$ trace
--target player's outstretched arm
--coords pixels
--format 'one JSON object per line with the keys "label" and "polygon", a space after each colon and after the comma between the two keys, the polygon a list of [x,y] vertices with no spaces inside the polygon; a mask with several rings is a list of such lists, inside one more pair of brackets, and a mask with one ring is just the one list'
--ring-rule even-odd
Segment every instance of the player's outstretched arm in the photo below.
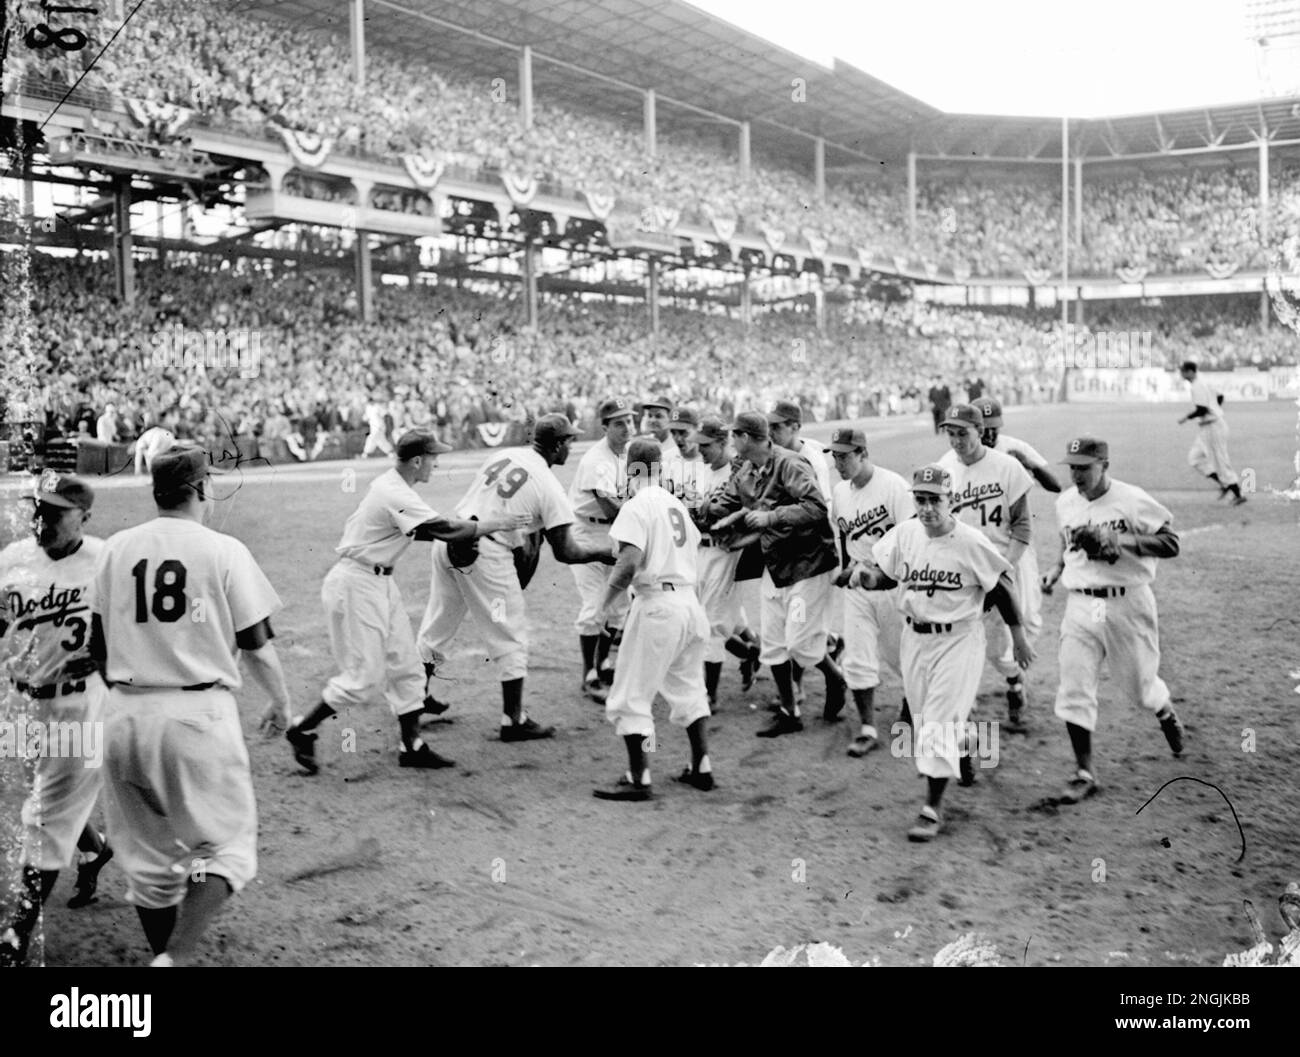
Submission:
{"label": "player's outstretched arm", "polygon": [[1045,467],[1027,465],[1027,469],[1043,489],[1049,492],[1058,494],[1062,492],[1062,486],[1055,476]]}
{"label": "player's outstretched arm", "polygon": [[608,624],[608,615],[617,605],[624,591],[630,586],[636,571],[644,561],[644,554],[640,547],[627,542],[620,542],[619,551],[607,583],[607,590],[597,617],[603,624]]}
{"label": "player's outstretched arm", "polygon": [[532,520],[531,515],[516,514],[493,517],[482,520],[466,520],[439,516],[423,523],[408,534],[418,541],[442,540],[450,542],[471,539],[500,531],[508,531],[527,528]]}
{"label": "player's outstretched arm", "polygon": [[1013,657],[1020,667],[1026,669],[1032,664],[1036,655],[1022,627],[1019,608],[1011,581],[1007,573],[1003,573],[992,589],[987,593],[986,600],[994,606],[1010,631],[1013,643]]}
{"label": "player's outstretched arm", "polygon": [[545,530],[545,536],[557,560],[563,564],[581,564],[595,562],[610,565],[615,564],[615,557],[609,550],[586,547],[575,540],[569,530],[569,524],[562,524]]}
{"label": "player's outstretched arm", "polygon": [[1180,541],[1178,536],[1173,530],[1170,523],[1166,522],[1155,533],[1141,533],[1137,532],[1120,534],[1118,540],[1120,548],[1140,557],[1171,558],[1177,557],[1180,552]]}
{"label": "player's outstretched arm", "polygon": [[1030,544],[1032,537],[1032,522],[1027,493],[1009,507],[1009,531],[1011,538],[1006,555],[1007,559],[1014,567]]}
{"label": "player's outstretched arm", "polygon": [[271,639],[274,634],[268,620],[264,619],[256,624],[236,633],[236,644],[254,680],[266,693],[271,700],[261,718],[259,726],[263,731],[276,732],[288,728],[292,721],[292,703],[283,669]]}

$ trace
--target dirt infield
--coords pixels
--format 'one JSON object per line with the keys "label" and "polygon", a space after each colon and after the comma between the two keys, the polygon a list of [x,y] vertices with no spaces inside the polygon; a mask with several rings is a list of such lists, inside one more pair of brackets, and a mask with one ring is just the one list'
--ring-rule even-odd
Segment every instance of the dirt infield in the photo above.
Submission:
{"label": "dirt infield", "polygon": [[[980,931],[1019,964],[1214,964],[1251,943],[1243,897],[1265,909],[1265,927],[1276,932],[1275,898],[1297,871],[1296,693],[1300,507],[1266,493],[1295,479],[1296,408],[1273,404],[1229,408],[1235,464],[1253,471],[1257,492],[1238,510],[1215,504],[1215,490],[1185,465],[1194,426],[1175,425],[1182,408],[1057,406],[1010,411],[1006,428],[1057,460],[1068,436],[1088,430],[1111,440],[1113,475],[1146,488],[1173,510],[1184,553],[1161,566],[1157,582],[1165,676],[1187,728],[1188,754],[1174,761],[1153,718],[1105,692],[1095,750],[1102,795],[1072,809],[1036,806],[1068,779],[1071,757],[1063,726],[1051,716],[1062,593],[1047,599],[1038,661],[1030,674],[1032,734],[1000,737],[1000,761],[972,788],[949,791],[945,832],[932,845],[910,845],[903,836],[923,797],[913,762],[879,751],[863,762],[844,755],[855,724],[822,724],[820,677],[812,672],[805,733],[768,741],[754,738],[773,690],[766,677],[744,696],[733,664],[724,669],[720,713],[709,725],[718,790],[703,795],[669,780],[687,759],[684,733],[661,722],[653,768],[658,799],[648,804],[601,803],[590,792],[622,772],[623,751],[599,708],[581,697],[573,579],[547,552],[527,599],[534,645],[525,699],[536,718],[561,726],[556,740],[512,746],[495,740],[500,698],[471,623],[462,629],[449,697],[455,722],[429,727],[432,743],[459,764],[449,771],[409,772],[396,767],[396,726],[382,705],[344,713],[323,728],[320,776],[300,776],[284,744],[253,733],[264,702],[248,687],[241,697],[260,808],[259,877],[210,931],[204,965],[652,964],[755,962],[774,946],[827,940],[853,961],[928,965],[936,951],[967,931]],[[276,639],[298,705],[307,709],[332,671],[318,593],[342,524],[381,462],[261,479],[251,473],[210,523],[248,543],[284,599]],[[107,867],[96,906],[67,911],[72,870],[64,872],[45,918],[44,960],[50,965],[144,965],[149,954],[115,865]],[[947,449],[925,420],[870,422],[872,458],[902,473]],[[122,485],[102,489],[89,530],[104,535],[152,515],[146,489]],[[452,508],[481,456],[449,456],[423,492],[440,511]],[[413,621],[419,621],[427,588],[427,552],[416,543],[397,570]],[[1033,492],[1040,565],[1055,558],[1051,496]],[[986,675],[975,719],[1005,715],[997,677]],[[11,835],[19,764],[2,760],[4,818]],[[893,722],[901,691],[892,679],[876,695],[882,722]],[[342,731],[355,730],[356,752],[342,752]],[[756,621],[755,589],[747,586],[747,608]],[[559,471],[566,487],[578,459]]]}

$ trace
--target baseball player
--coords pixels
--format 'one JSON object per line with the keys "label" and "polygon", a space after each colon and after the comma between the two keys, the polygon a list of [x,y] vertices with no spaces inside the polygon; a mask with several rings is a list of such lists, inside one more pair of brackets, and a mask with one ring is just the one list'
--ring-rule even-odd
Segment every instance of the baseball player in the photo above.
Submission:
{"label": "baseball player", "polygon": [[[596,413],[605,435],[580,458],[568,496],[574,515],[573,540],[585,549],[614,551],[608,531],[622,503],[626,480],[626,449],[634,428],[634,415],[630,401],[611,397],[600,404]],[[613,677],[612,667],[606,668],[614,636],[623,626],[628,599],[610,608],[611,626],[596,623],[596,615],[602,606],[611,568],[597,563],[579,563],[569,566],[581,600],[575,625],[579,636],[583,665],[583,694],[603,704]]]}
{"label": "baseball player", "polygon": [[105,718],[105,812],[111,840],[158,967],[191,962],[204,931],[227,900],[255,877],[257,822],[252,780],[234,692],[242,687],[241,663],[272,699],[262,718],[264,727],[288,726],[291,700],[274,644],[270,618],[282,604],[245,545],[204,525],[214,500],[207,453],[194,446],[178,445],[155,458],[151,474],[157,518],[114,535],[104,544],[94,580],[92,647],[109,687]]}
{"label": "baseball player", "polygon": [[391,457],[396,454],[388,434],[385,405],[373,397],[365,404],[364,415],[368,428],[368,432],[362,452],[357,458],[367,458],[377,449]]}
{"label": "baseball player", "polygon": [[898,586],[897,604],[905,620],[900,650],[904,688],[912,713],[917,770],[927,778],[927,798],[916,823],[908,832],[909,841],[931,841],[941,829],[941,801],[949,779],[959,776],[966,785],[974,780],[968,753],[966,726],[978,689],[983,663],[985,630],[982,616],[987,601],[997,609],[1010,630],[1016,662],[1026,668],[1035,655],[1022,626],[1009,576],[1011,566],[984,534],[953,516],[953,481],[944,466],[930,465],[915,470],[911,483],[916,516],[895,526],[871,547],[876,568],[861,567],[859,585],[868,590],[888,590]]}
{"label": "baseball player", "polygon": [[874,567],[871,547],[892,528],[913,516],[914,510],[907,483],[900,475],[870,462],[864,432],[843,427],[834,432],[826,451],[832,453],[839,480],[832,492],[832,518],[838,533],[840,548],[840,570],[833,584],[844,589],[844,628],[845,648],[842,658],[843,675],[859,712],[861,728],[848,749],[849,756],[863,757],[880,745],[874,722],[874,692],[879,683],[882,662],[901,676],[900,645],[902,619],[892,595],[858,590],[863,569]]}
{"label": "baseball player", "polygon": [[[802,410],[795,401],[777,401],[767,416],[772,443],[795,453],[805,459],[813,470],[820,491],[829,511],[832,490],[830,469],[823,446],[801,436]],[[842,605],[837,592],[832,592],[830,603],[824,613],[824,632],[830,637],[828,643],[832,658],[837,660],[843,647],[843,640],[840,634],[844,621]],[[806,701],[802,685],[803,667],[796,661],[791,665],[796,704],[801,708]]]}
{"label": "baseball player", "polygon": [[700,416],[694,409],[687,407],[676,407],[671,411],[668,429],[676,454],[663,465],[661,486],[688,505],[698,503],[703,497],[702,480],[705,464],[699,449],[697,431],[700,424]]}
{"label": "baseball player", "polygon": [[[455,511],[460,517],[483,520],[519,516],[522,526],[481,539],[476,559],[458,567],[456,554],[444,542],[433,545],[431,594],[417,638],[420,652],[431,678],[447,664],[447,650],[467,612],[472,615],[487,641],[487,656],[495,665],[501,680],[503,710],[500,738],[508,743],[553,737],[556,728],[541,725],[527,716],[522,703],[529,642],[523,592],[535,566],[539,543],[533,534],[543,532],[557,560],[565,564],[596,562],[614,565],[613,551],[576,542],[571,529],[575,519],[573,508],[550,467],[566,463],[574,436],[581,435],[562,413],[541,416],[534,427],[532,446],[498,449],[487,457]],[[525,571],[522,577],[516,566],[516,548]]]}
{"label": "baseball player", "polygon": [[[711,633],[704,659],[705,685],[711,711],[717,711],[721,668],[727,652],[739,658],[743,690],[749,691],[759,664],[760,651],[756,637],[749,628],[736,585],[736,575],[742,551],[728,549],[724,540],[701,532],[697,562],[697,593],[709,620]],[[719,419],[708,418],[702,421],[689,442],[699,451],[703,464],[696,481],[700,495],[695,508],[711,493],[726,486],[732,474],[726,427]]]}
{"label": "baseball player", "polygon": [[298,763],[311,775],[320,770],[316,756],[317,726],[345,706],[365,706],[382,696],[399,723],[399,766],[425,769],[448,767],[454,762],[435,752],[420,736],[419,727],[423,714],[438,715],[450,707],[427,693],[426,679],[401,593],[392,573],[397,561],[413,541],[465,540],[515,527],[520,519],[497,516],[476,521],[441,516],[426,504],[413,487],[428,481],[440,454],[452,450],[428,430],[410,430],[398,439],[395,467],[374,478],[357,508],[346,522],[336,553],[340,556],[322,583],[321,599],[329,625],[331,649],[339,673],[327,681],[318,704],[285,732]]}
{"label": "baseball player", "polygon": [[134,474],[139,475],[143,472],[150,472],[153,460],[160,453],[167,450],[176,444],[176,436],[164,427],[155,425],[150,427],[143,432],[136,442],[134,452]]}
{"label": "baseball player", "polygon": [[1003,423],[1001,403],[992,397],[983,397],[974,405],[981,411],[984,427],[981,436],[981,442],[986,447],[1015,457],[1043,489],[1050,493],[1059,494],[1062,490],[1059,482],[1050,470],[1048,461],[1028,443],[1020,439],[1001,432]]}
{"label": "baseball player", "polygon": [[673,404],[664,398],[651,397],[642,401],[642,426],[641,435],[654,439],[660,446],[662,459],[666,465],[679,454],[669,428]]}
{"label": "baseball player", "polygon": [[[1036,558],[1031,541],[1031,519],[1028,497],[1033,481],[1020,462],[1011,456],[985,447],[980,438],[984,428],[982,412],[973,404],[951,406],[943,424],[951,449],[938,462],[952,478],[952,513],[961,520],[983,532],[1013,567],[1012,582],[1028,638],[1033,641],[1041,628],[1041,589]],[[1005,625],[990,611],[986,618],[986,644],[988,659],[1007,681],[1008,731],[1024,734],[1028,730],[1023,716],[1027,695],[1020,667],[1012,654],[1012,642]]]}
{"label": "baseball player", "polygon": [[611,535],[620,548],[602,608],[618,605],[620,597],[630,584],[634,594],[605,714],[625,743],[629,761],[628,773],[611,788],[594,790],[595,798],[638,801],[652,799],[651,775],[646,762],[647,741],[653,748],[654,726],[651,707],[657,693],[669,703],[671,723],[686,728],[692,760],[677,779],[704,792],[715,788],[704,729],[710,712],[703,677],[703,665],[710,624],[695,591],[699,534],[685,506],[657,482],[663,453],[656,442],[637,438],[628,448],[630,496],[611,526]]}
{"label": "baseball player", "polygon": [[[54,887],[60,870],[79,851],[76,890],[68,905],[81,908],[94,900],[100,870],[114,855],[102,836],[88,823],[102,786],[99,730],[107,691],[90,655],[90,604],[95,565],[104,542],[83,533],[93,502],[93,490],[77,477],[48,474],[40,480],[35,497],[32,537],[11,544],[0,553],[0,666],[16,679],[16,690],[30,701],[22,713],[28,722],[50,731],[46,750],[37,757],[33,787],[22,809],[23,834],[21,887],[17,912],[0,939],[0,967],[22,964],[42,908]],[[75,725],[82,737],[68,743],[73,752],[64,756],[52,725]]]}
{"label": "baseball player", "polygon": [[1223,396],[1199,377],[1197,364],[1193,361],[1185,361],[1180,367],[1180,374],[1190,385],[1193,410],[1179,420],[1180,425],[1190,420],[1198,421],[1197,437],[1189,451],[1188,461],[1192,468],[1213,480],[1220,487],[1219,500],[1230,494],[1232,507],[1247,502],[1240,489],[1239,478],[1232,466],[1227,449],[1228,430],[1226,420],[1222,412]]}
{"label": "baseball player", "polygon": [[1063,551],[1054,569],[1042,579],[1047,592],[1059,581],[1070,593],[1060,631],[1060,679],[1054,713],[1066,723],[1078,770],[1057,802],[1071,805],[1095,794],[1099,788],[1091,764],[1091,737],[1098,719],[1097,688],[1103,663],[1129,700],[1154,713],[1175,758],[1183,752],[1184,729],[1172,706],[1170,692],[1158,673],[1160,655],[1156,604],[1151,587],[1158,559],[1178,557],[1181,547],[1169,511],[1138,487],[1110,478],[1108,442],[1088,435],[1069,441],[1065,458],[1073,484],[1055,501]]}
{"label": "baseball player", "polygon": [[781,704],[770,726],[757,732],[760,737],[775,737],[804,729],[794,697],[792,663],[819,667],[826,680],[823,719],[834,722],[843,709],[845,685],[841,671],[827,651],[824,614],[838,562],[826,505],[808,461],[771,442],[767,417],[759,412],[741,412],[731,426],[738,462],[727,485],[702,503],[697,515],[713,534],[737,525],[758,532],[764,567],[761,585],[761,662],[770,666]]}

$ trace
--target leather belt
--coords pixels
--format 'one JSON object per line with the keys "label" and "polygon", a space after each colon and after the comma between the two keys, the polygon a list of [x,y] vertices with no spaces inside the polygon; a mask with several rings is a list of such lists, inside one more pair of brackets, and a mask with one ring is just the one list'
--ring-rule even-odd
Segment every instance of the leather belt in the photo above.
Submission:
{"label": "leather belt", "polygon": [[368,563],[356,558],[349,558],[356,564],[375,575],[388,576],[392,576],[394,567]]}
{"label": "leather belt", "polygon": [[80,680],[61,683],[56,682],[39,686],[35,686],[19,681],[15,684],[18,691],[34,699],[40,700],[53,698],[57,695],[61,684],[63,696],[85,692],[86,686],[85,680]]}
{"label": "leather belt", "polygon": [[702,537],[700,541],[700,547],[711,547],[715,548],[723,546],[720,542],[716,542],[707,537]]}
{"label": "leather belt", "polygon": [[913,621],[909,616],[906,621],[912,630],[920,634],[948,633],[953,630],[954,625],[950,623],[926,623]]}
{"label": "leather belt", "polygon": [[1117,587],[1089,588],[1081,588],[1073,589],[1077,592],[1088,596],[1104,598],[1111,597],[1123,597],[1126,593],[1126,587],[1119,586]]}
{"label": "leather belt", "polygon": [[585,520],[592,523],[606,525],[611,524],[611,519],[607,518],[586,516]]}
{"label": "leather belt", "polygon": [[670,582],[661,582],[660,585],[662,591],[671,591],[675,592],[678,586]]}

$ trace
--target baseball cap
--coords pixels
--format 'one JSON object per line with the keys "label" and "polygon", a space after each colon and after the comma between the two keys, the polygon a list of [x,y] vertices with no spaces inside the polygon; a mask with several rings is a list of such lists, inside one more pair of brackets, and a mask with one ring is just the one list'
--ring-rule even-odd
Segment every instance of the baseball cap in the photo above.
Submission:
{"label": "baseball cap", "polygon": [[598,420],[603,424],[611,419],[624,416],[633,416],[634,412],[631,402],[623,398],[608,398],[599,405],[597,413]]}
{"label": "baseball cap", "polygon": [[1067,445],[1067,453],[1062,462],[1069,465],[1089,465],[1098,461],[1105,461],[1109,459],[1108,442],[1092,436],[1084,436],[1070,440]]}
{"label": "baseball cap", "polygon": [[824,450],[828,452],[838,452],[842,453],[860,449],[866,450],[867,444],[863,431],[846,427],[842,427],[835,430],[832,434],[831,440]]}
{"label": "baseball cap", "polygon": [[641,402],[642,411],[652,408],[661,408],[671,412],[672,408],[671,402],[666,399],[653,397],[648,397]]}
{"label": "baseball cap", "polygon": [[565,439],[582,435],[580,430],[576,429],[572,424],[563,414],[554,413],[541,416],[536,422],[533,429],[533,442],[547,447],[561,443]]}
{"label": "baseball cap", "polygon": [[791,401],[778,401],[766,417],[769,424],[777,424],[791,421],[802,424],[802,411],[798,404]]}
{"label": "baseball cap", "polygon": [[960,404],[950,407],[940,426],[956,425],[972,426],[978,431],[982,431],[985,426],[983,415],[979,407],[969,404]]}
{"label": "baseball cap", "polygon": [[760,439],[767,439],[769,435],[769,426],[767,417],[758,412],[746,411],[737,414],[731,428],[732,432],[741,432],[749,434]]}
{"label": "baseball cap", "polygon": [[912,483],[912,491],[933,494],[949,494],[951,490],[951,476],[947,470],[936,464],[930,464],[918,468],[913,472]]}
{"label": "baseball cap", "polygon": [[49,474],[41,478],[34,497],[39,504],[64,508],[78,508],[84,511],[90,510],[93,503],[94,495],[92,488],[88,483],[72,475],[57,475]]}
{"label": "baseball cap", "polygon": [[990,397],[983,397],[976,401],[974,406],[982,413],[983,423],[985,429],[999,428],[1003,425],[1002,408],[999,401]]}
{"label": "baseball cap", "polygon": [[700,416],[695,410],[687,407],[679,407],[671,410],[670,415],[669,429],[689,427],[698,427],[700,423]]}
{"label": "baseball cap", "polygon": [[706,418],[700,424],[696,432],[697,439],[705,439],[725,443],[728,438],[727,428],[723,422],[716,418]]}
{"label": "baseball cap", "polygon": [[397,455],[400,460],[405,461],[424,454],[440,454],[452,451],[452,447],[441,442],[433,432],[425,429],[412,429],[403,434],[399,439],[396,448]]}
{"label": "baseball cap", "polygon": [[201,482],[209,476],[210,460],[207,452],[195,444],[176,444],[154,458],[151,467],[152,484],[154,493],[174,493],[180,491],[183,487]]}

